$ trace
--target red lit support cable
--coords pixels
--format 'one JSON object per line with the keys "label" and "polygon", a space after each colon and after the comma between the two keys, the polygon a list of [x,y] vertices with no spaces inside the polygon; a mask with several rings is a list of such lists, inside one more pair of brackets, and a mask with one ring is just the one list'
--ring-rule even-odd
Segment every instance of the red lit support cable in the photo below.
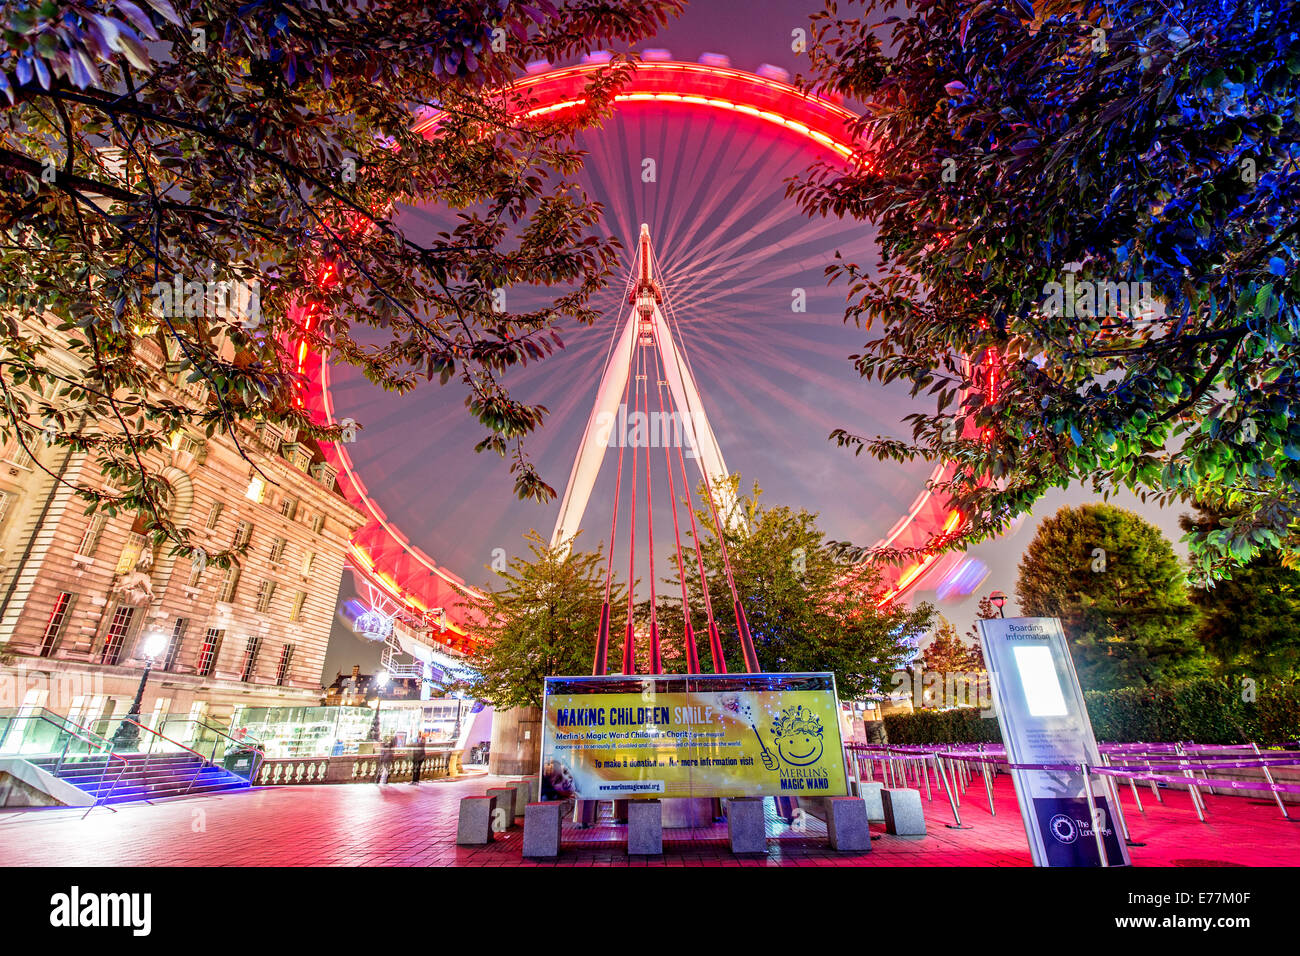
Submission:
{"label": "red lit support cable", "polygon": [[[607,674],[611,616],[611,594],[613,574],[613,556],[616,538],[623,466],[623,452],[624,444],[620,440],[609,545],[606,561],[606,576],[605,589],[593,668],[593,676],[599,676]],[[622,405],[626,408],[631,382],[631,375],[626,379]]]}
{"label": "red lit support cable", "polygon": [[[709,510],[714,523],[729,589],[733,600],[733,611],[746,667],[748,673],[762,673],[760,667],[747,620],[736,586],[728,548],[718,510],[718,503],[706,468],[702,468],[701,472],[708,500]],[[682,367],[683,353],[679,350],[676,355],[678,366],[676,370],[683,380],[694,377],[688,363]],[[695,428],[694,415],[687,416],[694,448],[700,449],[700,440]],[[665,309],[671,313],[671,306],[665,300]]]}
{"label": "red lit support cable", "polygon": [[[627,620],[626,624],[622,674],[636,674],[636,661],[634,616],[635,561],[637,469],[638,453],[637,444],[633,442],[631,473],[632,477],[631,508],[629,527],[629,562]],[[629,377],[636,375],[636,390],[632,396],[639,407],[641,384],[643,377],[639,372],[641,359],[638,348],[638,368],[629,370]],[[620,441],[625,440],[620,435]]]}
{"label": "red lit support cable", "polygon": [[[692,674],[700,673],[700,663],[690,617],[690,610],[681,541],[671,455],[669,444],[665,442],[664,447],[674,531],[675,552],[680,582],[684,629],[683,639],[687,660],[687,673]],[[668,421],[665,411],[664,392],[666,383],[662,365],[662,355],[656,350],[657,386],[661,421]],[[669,395],[669,406],[675,414],[676,409]]]}
{"label": "red lit support cable", "polygon": [[[652,483],[651,472],[652,456],[650,452],[651,443],[648,439],[645,455],[646,473],[646,498],[648,553],[648,576],[650,603],[649,617],[650,674],[663,674],[662,662],[657,621],[656,587],[655,574],[653,526]],[[649,400],[648,377],[643,390],[644,404],[641,421],[648,422]],[[644,361],[645,345],[641,347],[642,357],[642,367],[648,376],[649,371],[648,364]]]}
{"label": "red lit support cable", "polygon": [[690,520],[692,537],[696,544],[696,556],[706,614],[708,637],[713,673],[727,673],[725,658],[717,625],[713,612],[707,578],[704,566],[700,535],[696,524],[694,512],[691,506],[689,486],[682,448],[678,447],[679,464],[687,501],[687,509]]}

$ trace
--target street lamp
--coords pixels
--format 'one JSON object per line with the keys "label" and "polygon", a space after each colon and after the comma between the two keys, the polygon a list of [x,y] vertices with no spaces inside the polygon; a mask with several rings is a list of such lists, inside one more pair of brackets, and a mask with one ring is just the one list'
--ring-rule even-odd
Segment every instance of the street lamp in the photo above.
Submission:
{"label": "street lamp", "polygon": [[1000,618],[1004,618],[1005,616],[1003,609],[1007,599],[1007,595],[1000,590],[995,590],[990,595],[990,601],[998,610]]}
{"label": "street lamp", "polygon": [[166,636],[159,631],[153,630],[147,634],[141,646],[141,654],[145,663],[144,671],[130,710],[119,726],[111,741],[114,750],[138,750],[139,738],[139,729],[137,725],[141,717],[142,700],[149,674],[157,658],[166,647]]}
{"label": "street lamp", "polygon": [[367,741],[380,741],[380,709],[382,688],[388,684],[389,674],[385,671],[381,671],[371,683],[379,685],[373,703],[374,715]]}

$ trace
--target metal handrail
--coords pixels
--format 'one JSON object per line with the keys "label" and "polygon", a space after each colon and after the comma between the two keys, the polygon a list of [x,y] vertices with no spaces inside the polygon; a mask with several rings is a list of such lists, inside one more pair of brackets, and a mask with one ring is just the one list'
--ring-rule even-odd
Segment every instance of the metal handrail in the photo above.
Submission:
{"label": "metal handrail", "polygon": [[[200,762],[190,780],[184,793],[188,793],[205,766],[210,766],[211,762],[200,753],[185,745],[127,716],[123,722],[128,723],[176,746],[198,757]],[[154,754],[152,741],[145,757],[144,767],[147,772],[152,755]]]}
{"label": "metal handrail", "polygon": [[[205,757],[202,753],[128,717],[125,721],[199,758],[200,762],[183,793],[189,793],[205,767],[215,766],[215,742],[212,757]],[[241,743],[236,739],[195,719],[182,719],[181,723],[192,723],[205,726],[232,741]],[[250,747],[259,757],[249,778],[250,782],[255,775],[257,769],[265,758],[264,752],[257,747]],[[145,766],[147,768],[154,752],[152,744],[146,755]]]}
{"label": "metal handrail", "polygon": [[[42,713],[18,714],[1,718],[10,722],[10,728],[15,721],[42,721],[55,727],[59,732],[83,741],[91,748],[102,750],[106,758],[106,763],[100,774],[99,785],[95,799],[83,815],[83,819],[95,807],[101,805],[117,788],[129,764],[126,758],[112,751],[110,743],[101,739],[98,743],[77,731],[86,729],[65,718],[48,711],[44,708],[37,708]],[[122,762],[112,786],[105,792],[104,781],[109,765],[108,760],[117,760]],[[67,740],[54,765],[54,776],[60,776],[71,740]],[[73,725],[77,730],[69,729],[68,725]],[[98,737],[91,730],[86,732]],[[10,730],[6,729],[5,738]]]}
{"label": "metal handrail", "polygon": [[[266,760],[265,750],[261,745],[261,741],[251,737],[242,740],[222,730],[196,718],[185,718],[177,721],[183,723],[191,723],[208,730],[242,748],[254,752],[258,757],[249,776],[250,782],[256,775],[257,769]],[[215,753],[217,741],[214,740],[211,757],[207,759],[209,765],[215,766]]]}
{"label": "metal handrail", "polygon": [[[44,707],[39,708],[43,718],[53,723],[56,718],[62,725],[61,730],[84,741],[89,745],[100,747],[108,759],[117,759],[122,763],[111,787],[104,792],[103,784],[108,765],[107,761],[99,779],[99,787],[95,802],[87,810],[82,819],[96,806],[101,805],[118,787],[124,774],[129,766],[129,760],[113,751],[111,741],[86,727],[52,711]],[[56,765],[56,773],[62,769],[64,760],[67,754],[68,744],[66,742]],[[98,739],[98,744],[91,740],[76,731],[80,731]],[[66,724],[78,730],[69,730]]]}
{"label": "metal handrail", "polygon": [[[123,723],[129,723],[154,735],[197,756],[206,763],[209,761],[200,753],[192,749],[129,717],[125,717]],[[152,751],[147,756],[152,755]]]}
{"label": "metal handrail", "polygon": [[48,715],[53,720],[57,720],[78,729],[84,733],[96,738],[104,745],[111,748],[111,741],[87,727],[83,724],[79,724],[69,718],[58,714],[44,707],[38,709],[43,714]]}
{"label": "metal handrail", "polygon": [[187,723],[194,723],[219,735],[241,746],[264,753],[263,741],[250,735],[241,739],[201,720],[190,718],[180,721]]}

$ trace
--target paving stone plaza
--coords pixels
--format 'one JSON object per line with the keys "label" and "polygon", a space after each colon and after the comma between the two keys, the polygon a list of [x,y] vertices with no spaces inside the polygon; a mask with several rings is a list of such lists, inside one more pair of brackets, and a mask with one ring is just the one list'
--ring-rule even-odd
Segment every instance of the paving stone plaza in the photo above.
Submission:
{"label": "paving stone plaza", "polygon": [[[524,859],[520,824],[498,833],[492,843],[481,848],[456,846],[457,805],[462,797],[481,793],[505,780],[475,775],[418,784],[296,786],[121,806],[115,814],[101,806],[83,820],[81,810],[45,810],[0,814],[0,866],[62,865],[79,867],[254,866],[815,866],[897,866],[1028,867],[1031,862],[1009,777],[998,776],[994,791],[995,815],[990,815],[983,786],[969,787],[961,805],[964,830],[947,828],[953,817],[943,799],[925,802],[927,832],[924,837],[890,836],[876,823],[870,853],[841,853],[827,847],[824,824],[810,814],[801,835],[777,818],[771,801],[766,801],[767,854],[737,857],[730,852],[725,824],[686,830],[665,829],[662,857],[632,859],[626,852],[627,829],[605,820],[587,830],[565,822],[560,855],[554,862]],[[1206,823],[1199,822],[1187,792],[1168,791],[1162,803],[1143,797],[1144,814],[1124,801],[1135,841],[1147,845],[1130,849],[1135,866],[1300,866],[1300,824],[1284,822],[1272,800],[1209,796]]]}

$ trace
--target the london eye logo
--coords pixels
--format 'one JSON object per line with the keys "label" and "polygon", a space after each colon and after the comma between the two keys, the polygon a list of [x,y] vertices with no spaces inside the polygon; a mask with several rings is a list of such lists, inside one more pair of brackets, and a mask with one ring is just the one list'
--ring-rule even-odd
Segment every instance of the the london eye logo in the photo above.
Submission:
{"label": "the london eye logo", "polygon": [[1050,819],[1049,826],[1049,831],[1058,842],[1066,845],[1071,844],[1078,838],[1078,829],[1072,818],[1065,814],[1057,814]]}

